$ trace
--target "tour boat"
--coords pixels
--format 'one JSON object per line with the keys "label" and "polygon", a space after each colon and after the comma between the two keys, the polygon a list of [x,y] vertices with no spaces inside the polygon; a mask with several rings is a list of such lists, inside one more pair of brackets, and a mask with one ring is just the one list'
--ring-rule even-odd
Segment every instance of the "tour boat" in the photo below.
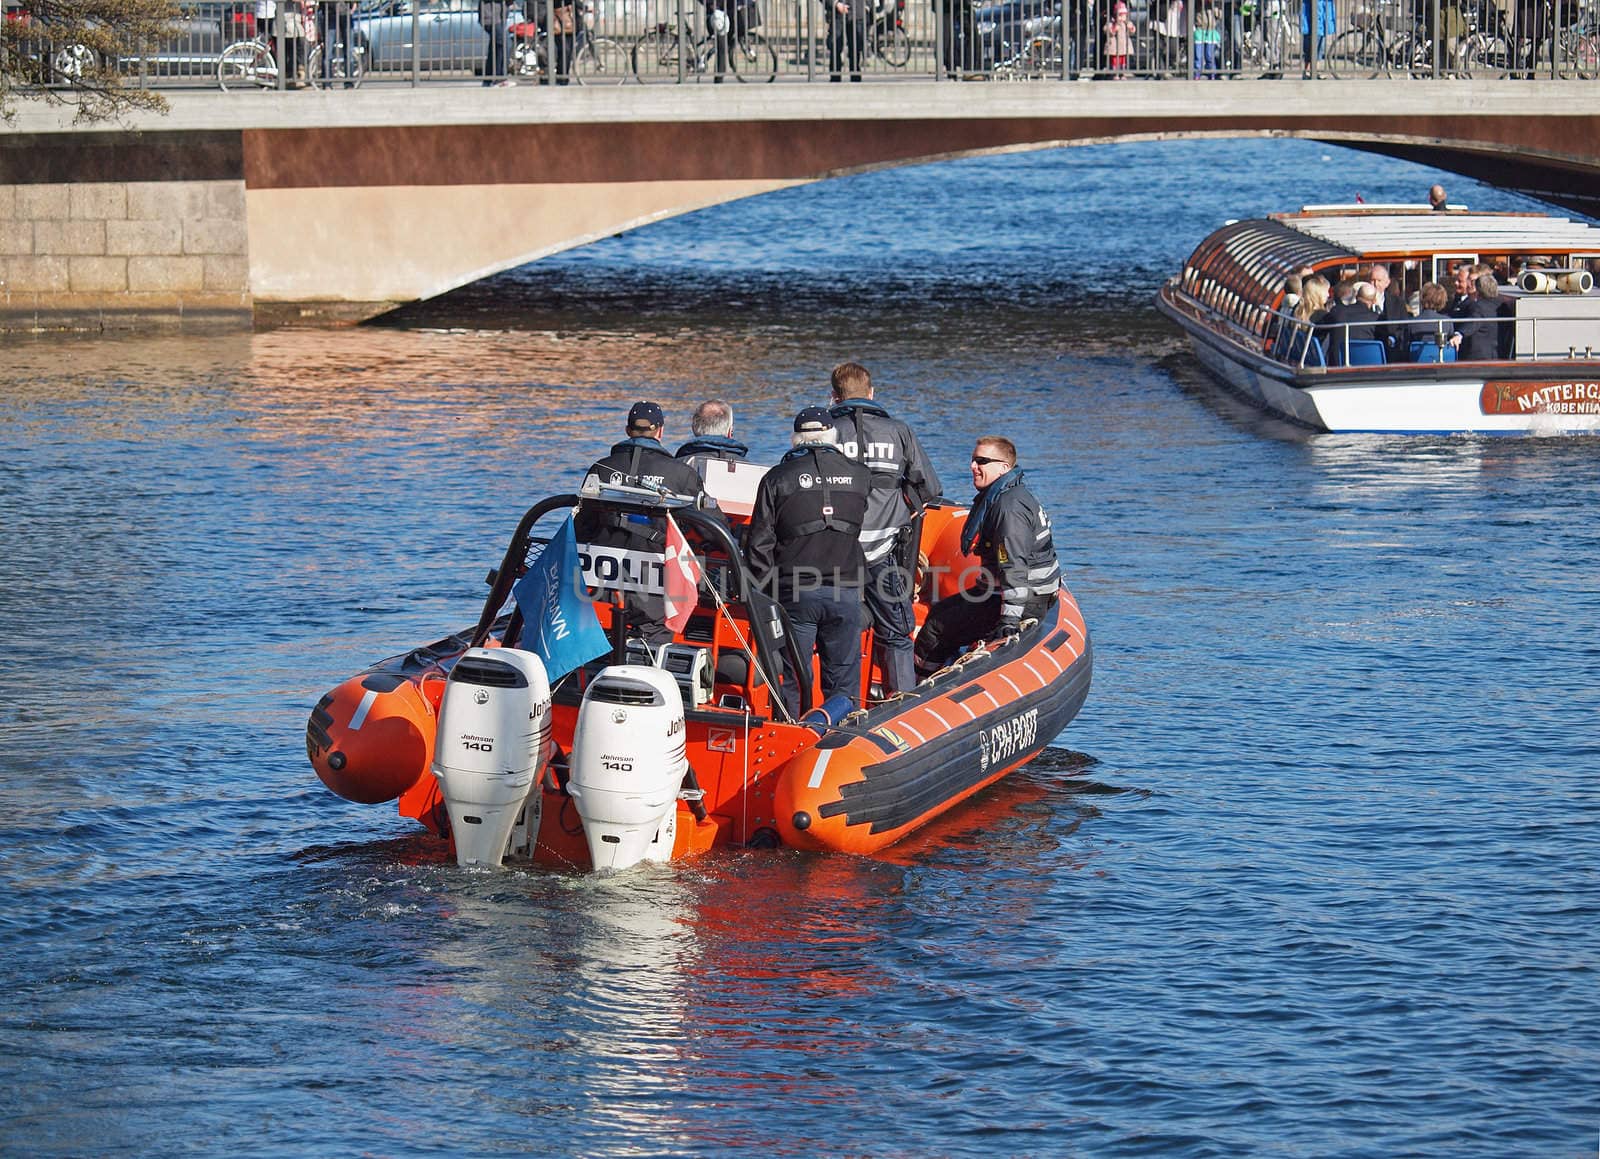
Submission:
{"label": "tour boat", "polygon": [[[1158,293],[1157,306],[1186,332],[1200,361],[1231,391],[1262,410],[1315,431],[1510,434],[1593,432],[1600,428],[1600,299],[1592,272],[1600,267],[1600,227],[1537,213],[1486,213],[1407,206],[1360,204],[1306,207],[1297,212],[1231,222],[1209,235]],[[1365,277],[1370,264],[1383,263],[1391,272],[1391,290],[1404,301],[1431,280],[1452,291],[1452,272],[1458,265],[1482,262],[1494,268],[1500,287],[1496,358],[1465,362],[1421,320],[1385,322],[1389,341],[1350,341],[1350,324],[1310,326],[1285,309],[1286,278],[1309,268],[1336,285],[1345,276]]]}
{"label": "tour boat", "polygon": [[[697,855],[719,845],[872,854],[885,848],[1032,759],[1075,718],[1091,686],[1092,646],[1079,606],[1064,586],[1049,613],[1014,637],[977,645],[907,692],[881,699],[869,631],[863,632],[861,710],[842,697],[820,704],[815,665],[807,657],[797,720],[785,710],[775,680],[790,639],[783,609],[761,593],[741,561],[737,538],[763,467],[713,462],[707,490],[722,497],[718,513],[684,497],[587,483],[582,494],[547,497],[526,512],[490,581],[491,589],[475,627],[382,661],[334,688],[316,704],[306,728],[307,755],[327,788],[361,804],[398,800],[398,810],[452,844],[458,863],[497,866],[509,861],[606,870]],[[965,508],[934,504],[920,517],[916,614],[969,583],[979,562],[959,547]],[[675,627],[672,642],[651,650],[631,638],[620,590],[658,596]],[[660,553],[577,542],[574,528],[627,519],[669,529]],[[545,654],[552,640],[565,644],[587,633],[606,651],[552,678]]]}

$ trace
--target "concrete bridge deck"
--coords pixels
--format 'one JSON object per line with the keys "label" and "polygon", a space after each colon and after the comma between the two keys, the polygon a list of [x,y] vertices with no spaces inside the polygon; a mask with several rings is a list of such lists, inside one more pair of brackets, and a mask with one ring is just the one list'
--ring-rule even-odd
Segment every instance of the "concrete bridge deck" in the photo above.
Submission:
{"label": "concrete bridge deck", "polygon": [[26,105],[0,141],[0,316],[11,326],[140,324],[156,317],[366,317],[603,236],[706,206],[839,175],[978,153],[1139,139],[1276,136],[1317,139],[1419,160],[1592,213],[1600,212],[1600,85],[1557,81],[1411,80],[960,84],[908,80],[883,84],[484,89],[473,83],[265,93],[173,92],[168,115],[136,115],[115,126],[71,124],[70,110]]}

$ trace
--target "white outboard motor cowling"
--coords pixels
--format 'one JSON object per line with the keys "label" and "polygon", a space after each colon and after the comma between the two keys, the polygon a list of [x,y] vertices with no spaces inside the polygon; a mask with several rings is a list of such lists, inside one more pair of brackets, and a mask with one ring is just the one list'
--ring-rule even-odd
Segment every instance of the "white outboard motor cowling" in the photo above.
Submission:
{"label": "white outboard motor cowling", "polygon": [[607,666],[588,686],[579,712],[570,758],[570,778],[567,789],[577,805],[595,869],[624,869],[644,860],[670,861],[676,833],[677,802],[687,769],[683,700],[675,676],[659,668],[640,665]]}
{"label": "white outboard motor cowling", "polygon": [[511,648],[473,648],[464,653],[451,671],[440,708],[432,767],[448,810],[459,865],[500,866],[516,827],[530,854],[538,820],[523,810],[538,810],[543,796],[534,788],[545,764],[551,727],[551,695],[545,667],[538,654]]}

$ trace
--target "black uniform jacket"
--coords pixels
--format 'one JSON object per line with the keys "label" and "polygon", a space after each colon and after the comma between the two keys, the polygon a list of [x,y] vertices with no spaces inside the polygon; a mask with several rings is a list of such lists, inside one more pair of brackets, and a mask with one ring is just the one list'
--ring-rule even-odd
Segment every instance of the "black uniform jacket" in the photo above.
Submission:
{"label": "black uniform jacket", "polygon": [[897,533],[925,504],[941,496],[941,485],[932,464],[909,427],[870,399],[849,399],[830,409],[841,450],[870,469],[872,488],[862,538],[863,550],[870,563],[887,557],[895,545]]}
{"label": "black uniform jacket", "polygon": [[1049,519],[1022,480],[1022,472],[1014,469],[986,489],[994,494],[980,493],[963,529],[963,546],[979,556],[991,587],[1002,591],[1001,615],[1013,619],[1021,618],[1026,604],[1043,600],[1055,594],[1060,584],[1060,572]]}
{"label": "black uniform jacket", "polygon": [[[681,495],[696,496],[704,494],[703,481],[692,465],[671,455],[657,439],[631,438],[614,445],[610,454],[591,465],[586,477],[597,477],[602,484],[662,488]],[[580,508],[573,527],[580,541],[657,552],[663,550],[665,538],[664,521],[640,516],[626,516]]]}
{"label": "black uniform jacket", "polygon": [[746,561],[753,578],[779,600],[791,599],[796,591],[824,584],[837,587],[862,585],[866,566],[858,538],[866,515],[870,485],[869,470],[828,444],[809,444],[791,449],[762,479],[759,484],[746,541]]}
{"label": "black uniform jacket", "polygon": [[747,458],[748,448],[745,443],[727,436],[697,436],[680,446],[676,452],[676,457],[692,466],[704,477],[706,460],[742,461]]}

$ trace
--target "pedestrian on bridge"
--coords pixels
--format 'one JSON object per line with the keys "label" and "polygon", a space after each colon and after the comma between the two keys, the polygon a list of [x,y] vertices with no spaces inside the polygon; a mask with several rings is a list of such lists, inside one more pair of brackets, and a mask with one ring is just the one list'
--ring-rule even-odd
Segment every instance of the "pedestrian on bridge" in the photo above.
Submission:
{"label": "pedestrian on bridge", "polygon": [[840,82],[843,59],[848,55],[851,82],[861,82],[861,59],[866,37],[868,12],[866,0],[823,0],[826,15],[831,82]]}
{"label": "pedestrian on bridge", "polygon": [[513,87],[516,82],[507,76],[507,61],[509,54],[509,38],[508,29],[509,5],[506,0],[479,0],[478,8],[480,24],[489,37],[483,69],[483,86]]}

